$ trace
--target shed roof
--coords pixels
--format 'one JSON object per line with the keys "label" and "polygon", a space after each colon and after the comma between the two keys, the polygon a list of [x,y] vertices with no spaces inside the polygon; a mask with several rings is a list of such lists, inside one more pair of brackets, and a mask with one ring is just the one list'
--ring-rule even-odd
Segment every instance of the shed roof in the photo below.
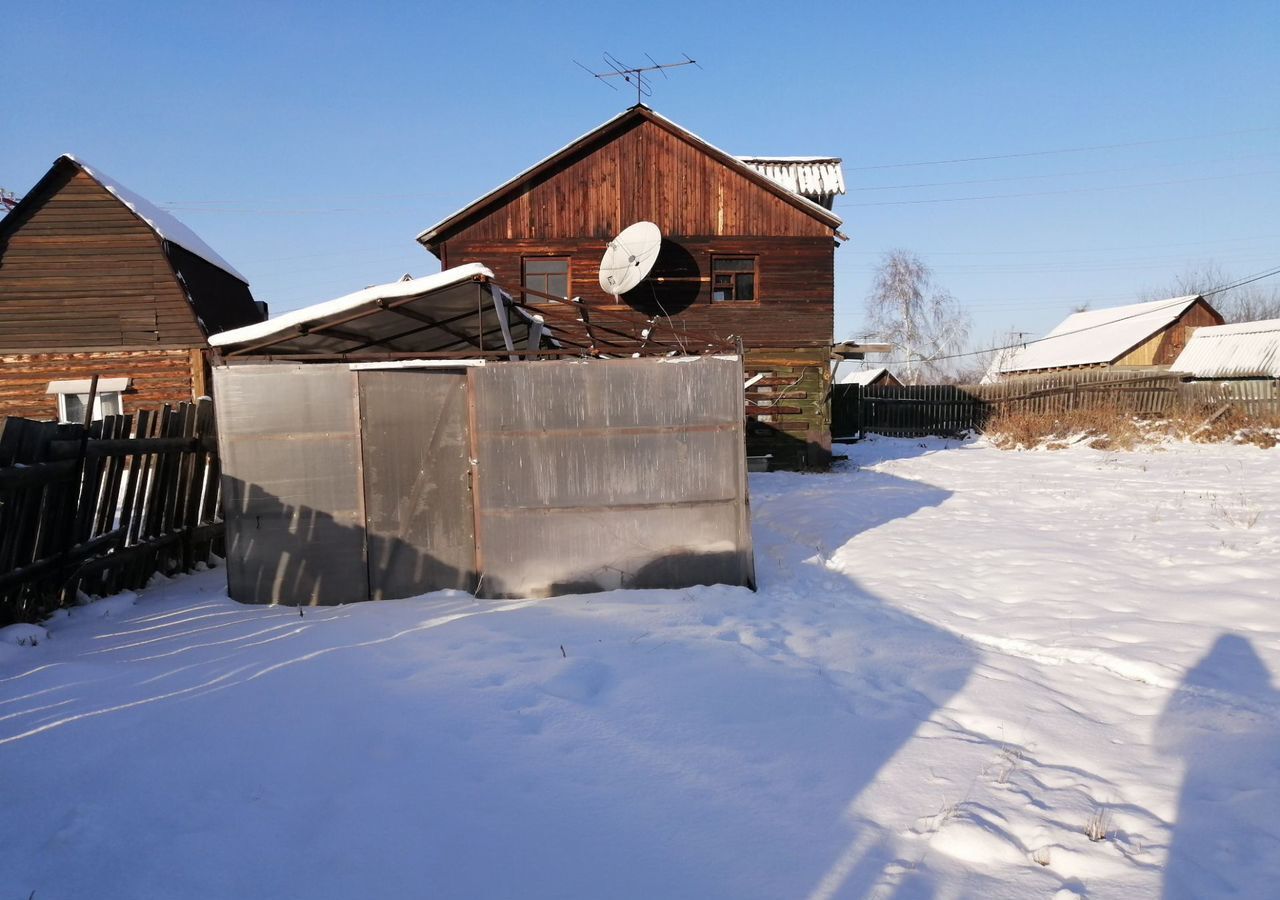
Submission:
{"label": "shed roof", "polygon": [[999,371],[1003,373],[1112,363],[1179,318],[1185,311],[1202,298],[1197,294],[1168,299],[1076,313],[1068,317],[1044,337],[1005,355],[999,361]]}
{"label": "shed roof", "polygon": [[1171,371],[1186,373],[1197,378],[1265,377],[1280,378],[1280,318],[1260,321],[1204,327],[1194,330],[1187,344],[1171,367]]}
{"label": "shed roof", "polygon": [[[502,349],[501,327],[492,303],[477,303],[476,283],[493,279],[493,272],[478,263],[471,263],[428,276],[376,285],[257,323],[210,336],[210,345],[243,355],[259,352],[279,355],[342,354],[370,347],[397,352],[437,352],[457,347],[478,349],[474,335],[490,334],[490,349]],[[513,341],[527,339],[527,320],[518,316],[510,322]]]}
{"label": "shed roof", "polygon": [[858,369],[854,369],[842,364],[837,367],[835,382],[839,384],[854,384],[866,386],[872,384],[878,379],[886,375],[891,374],[886,367],[881,367]]}
{"label": "shed roof", "polygon": [[500,203],[508,196],[593,140],[615,129],[619,129],[639,119],[651,121],[705,152],[787,202],[835,229],[842,225],[842,219],[821,205],[767,176],[754,167],[714,145],[642,104],[637,104],[583,135],[419,234],[416,240],[425,245],[436,243],[443,235],[483,209]]}

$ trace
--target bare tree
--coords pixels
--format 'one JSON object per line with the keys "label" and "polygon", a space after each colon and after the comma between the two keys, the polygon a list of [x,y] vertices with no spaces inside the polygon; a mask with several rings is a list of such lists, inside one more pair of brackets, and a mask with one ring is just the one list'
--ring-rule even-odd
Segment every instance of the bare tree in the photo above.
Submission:
{"label": "bare tree", "polygon": [[[1265,287],[1259,282],[1216,293],[1205,299],[1223,315],[1227,323],[1247,322],[1280,317],[1280,289],[1270,286]],[[1202,294],[1239,280],[1228,273],[1217,263],[1209,262],[1197,267],[1189,267],[1180,275],[1176,277],[1172,286],[1143,292],[1147,299],[1163,299],[1167,297]]]}
{"label": "bare tree", "polygon": [[871,326],[885,342],[893,345],[897,354],[904,360],[901,370],[905,383],[918,384],[925,377],[938,378],[946,368],[944,357],[959,351],[966,341],[970,327],[970,317],[949,292],[933,285],[931,269],[914,253],[900,248],[886,253],[882,259],[865,308]]}

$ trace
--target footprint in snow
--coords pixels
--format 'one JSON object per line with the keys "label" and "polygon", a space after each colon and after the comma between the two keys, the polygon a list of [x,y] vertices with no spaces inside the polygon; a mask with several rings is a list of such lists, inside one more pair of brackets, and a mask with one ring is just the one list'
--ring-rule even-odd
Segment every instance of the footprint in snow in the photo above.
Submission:
{"label": "footprint in snow", "polygon": [[571,658],[560,661],[556,666],[557,670],[541,687],[544,692],[568,701],[583,704],[589,703],[607,688],[612,679],[610,667],[597,660],[581,658]]}

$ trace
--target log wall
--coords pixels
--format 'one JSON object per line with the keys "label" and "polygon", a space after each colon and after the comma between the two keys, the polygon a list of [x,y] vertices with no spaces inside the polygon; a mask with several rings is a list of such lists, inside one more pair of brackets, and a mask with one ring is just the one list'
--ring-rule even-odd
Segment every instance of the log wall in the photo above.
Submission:
{"label": "log wall", "polygon": [[57,419],[58,414],[57,397],[45,392],[51,380],[86,379],[96,374],[103,378],[128,377],[132,384],[122,398],[124,414],[178,404],[207,393],[204,356],[200,350],[170,350],[21,354],[0,353],[0,417],[9,416],[41,420]]}

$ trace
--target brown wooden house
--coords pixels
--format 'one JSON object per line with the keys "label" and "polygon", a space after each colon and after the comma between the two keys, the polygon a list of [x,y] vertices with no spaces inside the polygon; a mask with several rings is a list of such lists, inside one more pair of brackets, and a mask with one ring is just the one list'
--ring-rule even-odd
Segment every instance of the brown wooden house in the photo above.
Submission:
{"label": "brown wooden house", "polygon": [[62,156],[26,196],[0,221],[0,414],[41,419],[82,417],[90,377],[100,375],[95,417],[186,400],[208,393],[207,336],[265,318],[251,296],[246,279],[182,223],[102,173],[71,156]]}
{"label": "brown wooden house", "polygon": [[[505,287],[532,305],[552,303],[545,295],[572,298],[631,317],[639,328],[651,321],[659,333],[691,343],[739,338],[746,349],[748,452],[773,455],[775,466],[826,466],[830,451],[828,394],[834,311],[834,251],[841,239],[841,219],[830,210],[833,196],[844,191],[838,158],[735,158],[643,105],[637,104],[419,235],[418,239],[448,267],[479,261],[490,268]],[[620,299],[602,290],[597,271],[607,242],[637,220],[654,222],[663,232],[663,247],[651,276]]]}
{"label": "brown wooden house", "polygon": [[1073,313],[1042,338],[1001,354],[993,363],[989,378],[1031,375],[1055,371],[1092,368],[1143,369],[1167,369],[1186,345],[1191,334],[1199,327],[1221,325],[1224,319],[1201,295],[1187,296]]}

